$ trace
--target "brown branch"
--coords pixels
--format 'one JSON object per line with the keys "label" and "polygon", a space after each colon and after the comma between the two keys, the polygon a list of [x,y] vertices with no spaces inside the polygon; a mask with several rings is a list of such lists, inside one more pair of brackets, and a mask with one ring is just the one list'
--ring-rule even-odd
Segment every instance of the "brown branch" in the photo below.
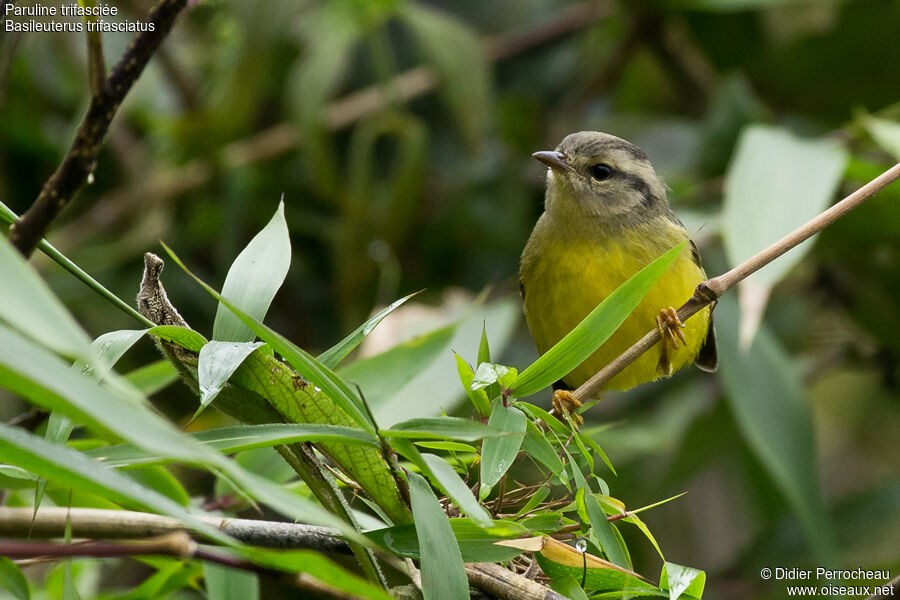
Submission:
{"label": "brown branch", "polygon": [[[739,282],[820,231],[896,180],[900,177],[900,162],[842,200],[767,248],[725,273],[700,283],[691,298],[678,309],[678,317],[684,321],[718,298]],[[572,393],[579,400],[583,401],[597,394],[603,385],[660,340],[659,330],[653,329]]]}
{"label": "brown branch", "polygon": [[68,152],[57,169],[44,185],[38,197],[28,210],[10,230],[9,240],[25,257],[29,256],[62,209],[66,207],[91,176],[100,147],[112,120],[119,108],[122,101],[172,27],[177,16],[186,4],[186,0],[161,0],[150,12],[147,19],[148,30],[141,32],[129,46],[109,76],[103,83],[99,94],[92,94],[91,102]]}
{"label": "brown branch", "polygon": [[566,597],[534,581],[494,563],[470,563],[465,565],[467,575],[471,584],[488,593],[502,600],[566,600]]}
{"label": "brown branch", "polygon": [[218,564],[240,570],[277,577],[296,588],[316,592],[340,600],[356,598],[306,573],[298,573],[287,575],[283,572],[260,566],[244,558],[211,549],[200,547],[186,532],[180,531],[149,539],[124,542],[92,541],[73,543],[40,542],[5,540],[0,539],[0,556],[21,559],[44,559],[52,557],[65,558],[71,557],[118,558],[149,555],[170,556],[181,559],[195,559]]}
{"label": "brown branch", "polygon": [[[173,518],[147,513],[119,510],[55,507],[41,507],[32,520],[34,512],[32,507],[0,507],[0,536],[13,537],[48,538],[64,537],[67,520],[70,524],[72,536],[80,538],[109,539],[135,538],[155,536],[184,530],[184,524]],[[330,528],[302,524],[207,516],[199,516],[198,519],[215,527],[226,534],[242,542],[262,547],[286,549],[308,549],[337,554],[350,554],[350,548],[337,531]]]}
{"label": "brown branch", "polygon": [[[102,557],[159,554],[202,559],[245,570],[273,573],[243,559],[198,547],[178,519],[147,513],[117,510],[56,507],[41,507],[32,521],[33,507],[0,507],[0,536],[40,538],[63,537],[68,522],[72,536],[93,538],[92,541],[76,544],[0,540],[0,555],[17,558],[47,556],[81,556]],[[287,549],[309,549],[333,553],[349,553],[349,547],[336,531],[328,528],[299,524],[206,516],[198,516],[200,520],[210,524],[242,542],[265,547]],[[503,600],[564,600],[561,596],[544,586],[495,564],[487,563],[473,563],[465,565],[470,584]],[[312,590],[321,590],[322,582],[302,573],[289,581],[292,585]],[[96,540],[131,539],[127,544]],[[338,591],[332,590],[331,596],[341,598]],[[143,537],[151,537],[151,540],[133,541]]]}
{"label": "brown branch", "polygon": [[144,540],[121,542],[97,541],[73,543],[42,542],[11,540],[0,540],[0,555],[16,559],[47,557],[92,557],[97,558],[134,556],[141,555],[165,555],[186,558],[194,557],[198,545],[183,531]]}

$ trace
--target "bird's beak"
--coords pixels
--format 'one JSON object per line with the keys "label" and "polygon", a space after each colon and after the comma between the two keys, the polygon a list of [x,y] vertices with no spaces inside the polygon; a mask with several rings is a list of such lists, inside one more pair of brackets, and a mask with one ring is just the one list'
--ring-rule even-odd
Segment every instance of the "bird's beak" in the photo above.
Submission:
{"label": "bird's beak", "polygon": [[540,151],[532,154],[532,157],[554,170],[563,173],[573,170],[572,167],[568,162],[566,155],[560,152],[554,151]]}

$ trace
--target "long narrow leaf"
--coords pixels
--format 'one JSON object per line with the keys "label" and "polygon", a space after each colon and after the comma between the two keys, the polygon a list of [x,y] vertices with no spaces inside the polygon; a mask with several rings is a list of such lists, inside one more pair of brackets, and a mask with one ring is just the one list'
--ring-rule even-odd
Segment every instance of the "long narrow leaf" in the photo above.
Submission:
{"label": "long narrow leaf", "polygon": [[422,592],[425,600],[465,600],[469,599],[468,582],[460,551],[449,522],[435,495],[424,478],[416,473],[408,473],[411,505],[415,522],[421,557]]}
{"label": "long narrow leaf", "polygon": [[[269,223],[255,236],[234,261],[226,277],[222,290],[222,296],[257,321],[262,321],[274,297],[284,280],[290,266],[291,250],[287,226],[284,215],[283,199]],[[220,304],[217,309],[213,330],[213,339],[221,341],[244,342],[254,341],[254,332],[224,305]]]}
{"label": "long narrow leaf", "polygon": [[232,544],[231,539],[214,528],[196,519],[177,503],[153,490],[142,486],[132,479],[110,468],[89,459],[71,448],[54,444],[20,429],[0,424],[0,462],[18,465],[39,476],[73,488],[81,488],[94,491],[123,506],[174,517],[219,543]]}
{"label": "long narrow leaf", "polygon": [[519,451],[526,431],[527,419],[523,412],[513,406],[503,406],[499,399],[494,401],[491,415],[488,425],[494,429],[506,432],[510,435],[502,437],[488,438],[483,442],[480,469],[481,484],[479,492],[480,499],[484,500],[488,495],[493,487],[507,471],[512,464]]}
{"label": "long narrow leaf", "polygon": [[223,388],[231,376],[249,354],[261,346],[263,342],[226,342],[213,340],[202,347],[199,354],[197,371],[199,388],[201,396],[200,405],[194,415],[194,419],[211,403]]}
{"label": "long narrow leaf", "polygon": [[57,352],[70,358],[77,358],[86,363],[94,363],[90,346],[91,341],[46,284],[9,243],[7,239],[0,236],[0,284],[0,318],[26,335]]}
{"label": "long narrow leaf", "polygon": [[420,292],[416,292],[399,299],[377,313],[360,326],[337,344],[317,357],[317,360],[326,366],[333,369],[354,349],[360,344],[363,340],[382,320],[412,297]]}
{"label": "long narrow leaf", "polygon": [[[248,425],[218,428],[192,434],[193,438],[200,443],[223,453],[230,453],[257,448],[304,442],[340,441],[349,444],[359,444],[377,447],[377,442],[373,437],[359,429],[339,426],[319,424],[280,424]],[[152,454],[130,445],[116,445],[85,451],[85,455],[113,467],[122,467],[170,462],[168,458]]]}

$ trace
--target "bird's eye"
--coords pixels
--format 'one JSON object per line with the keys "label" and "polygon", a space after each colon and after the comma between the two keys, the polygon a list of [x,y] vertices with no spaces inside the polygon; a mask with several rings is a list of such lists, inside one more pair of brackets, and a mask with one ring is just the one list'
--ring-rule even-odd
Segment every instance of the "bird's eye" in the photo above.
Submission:
{"label": "bird's eye", "polygon": [[595,180],[600,181],[604,180],[610,177],[613,173],[612,167],[604,163],[598,163],[590,167],[589,173]]}

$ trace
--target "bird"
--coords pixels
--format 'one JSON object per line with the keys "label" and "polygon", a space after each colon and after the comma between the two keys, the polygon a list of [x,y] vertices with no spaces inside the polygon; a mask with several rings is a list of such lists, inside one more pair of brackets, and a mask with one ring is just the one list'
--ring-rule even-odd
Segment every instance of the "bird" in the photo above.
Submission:
{"label": "bird", "polygon": [[[665,183],[657,174],[645,153],[629,141],[604,132],[582,131],[567,135],[554,151],[538,151],[531,156],[548,167],[544,211],[536,223],[522,253],[518,281],[527,323],[538,351],[543,354],[570,331],[620,285],[655,258],[691,237],[668,204]],[[554,411],[566,410],[582,421],[574,411],[582,404],[565,387],[576,389],[655,326],[660,330],[662,340],[603,385],[600,391],[625,390],[672,374],[692,361],[706,372],[717,368],[717,349],[711,307],[707,306],[683,324],[672,306],[680,306],[706,277],[697,247],[692,240],[625,321],[599,349],[563,378],[554,395]]]}

